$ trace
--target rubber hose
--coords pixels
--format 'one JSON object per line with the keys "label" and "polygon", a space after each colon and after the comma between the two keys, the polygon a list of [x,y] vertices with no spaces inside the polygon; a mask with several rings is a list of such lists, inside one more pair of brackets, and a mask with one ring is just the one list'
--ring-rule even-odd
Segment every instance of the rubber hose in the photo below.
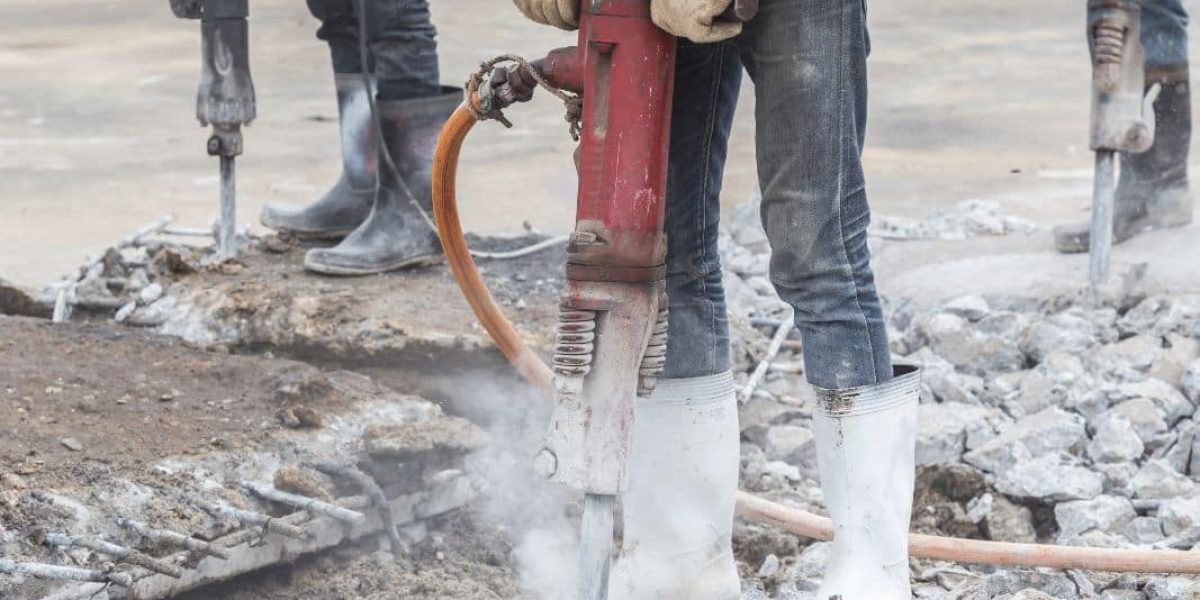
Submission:
{"label": "rubber hose", "polygon": [[[491,295],[472,257],[463,233],[457,208],[456,183],[458,162],[464,140],[476,122],[464,103],[452,115],[440,135],[434,157],[433,190],[434,213],[445,254],[454,276],[473,311],[501,351],[527,380],[552,397],[554,387],[554,373],[527,345]],[[1200,574],[1200,552],[1192,551],[1094,548],[985,541],[918,534],[909,534],[910,555],[914,557],[954,562],[1019,567],[1037,567],[1114,572]],[[804,537],[827,541],[833,539],[833,527],[830,519],[789,507],[743,492],[738,492],[737,514],[753,521],[776,526]]]}

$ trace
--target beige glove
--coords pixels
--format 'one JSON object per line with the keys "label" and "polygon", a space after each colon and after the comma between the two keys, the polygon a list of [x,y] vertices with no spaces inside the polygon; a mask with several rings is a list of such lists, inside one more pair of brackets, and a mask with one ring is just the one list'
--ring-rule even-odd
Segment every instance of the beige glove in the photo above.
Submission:
{"label": "beige glove", "polygon": [[651,12],[654,23],[664,30],[674,35],[699,43],[719,42],[737,36],[742,31],[742,23],[738,22],[720,20],[716,19],[729,5],[732,0],[651,0]]}
{"label": "beige glove", "polygon": [[514,0],[515,4],[526,17],[538,23],[552,26],[567,30],[574,30],[578,28],[578,16],[579,0]]}

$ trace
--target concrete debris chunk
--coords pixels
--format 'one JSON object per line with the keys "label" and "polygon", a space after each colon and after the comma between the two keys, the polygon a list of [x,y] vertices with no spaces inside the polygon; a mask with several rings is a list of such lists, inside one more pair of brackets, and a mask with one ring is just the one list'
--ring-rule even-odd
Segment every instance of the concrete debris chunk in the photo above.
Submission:
{"label": "concrete debris chunk", "polygon": [[1151,517],[1137,517],[1127,525],[1124,532],[1124,536],[1132,542],[1141,545],[1149,545],[1157,543],[1165,539],[1162,523],[1158,519]]}
{"label": "concrete debris chunk", "polygon": [[1188,577],[1176,576],[1168,577],[1152,576],[1147,581],[1144,591],[1148,600],[1200,600],[1200,582]]}
{"label": "concrete debris chunk", "polygon": [[489,442],[488,435],[468,420],[457,417],[446,417],[422,422],[417,422],[407,425],[369,428],[365,437],[367,452],[374,458],[393,458],[403,460],[431,453],[446,453],[450,455],[463,455],[485,447]]}
{"label": "concrete debris chunk", "polygon": [[781,461],[808,471],[816,470],[816,449],[814,432],[806,428],[790,425],[773,426],[766,432],[764,450],[768,461]]}
{"label": "concrete debris chunk", "polygon": [[1176,387],[1157,379],[1147,379],[1142,381],[1117,385],[1115,394],[1120,398],[1144,398],[1150,400],[1159,410],[1169,426],[1181,419],[1192,415],[1195,411],[1195,405],[1186,398]]}
{"label": "concrete debris chunk", "polygon": [[1107,495],[1103,495],[1091,500],[1064,502],[1055,506],[1054,512],[1059,528],[1059,542],[1066,540],[1092,530],[1097,530],[1107,533],[1122,533],[1137,516],[1132,503],[1126,498]]}
{"label": "concrete debris chunk", "polygon": [[1195,493],[1197,487],[1196,483],[1174,469],[1164,461],[1159,459],[1154,459],[1146,462],[1134,477],[1131,483],[1132,491],[1137,498],[1146,499],[1166,499],[1189,496]]}
{"label": "concrete debris chunk", "polygon": [[1200,497],[1193,497],[1187,498],[1174,498],[1166,500],[1160,505],[1156,515],[1162,524],[1163,532],[1166,536],[1173,536],[1184,532],[1200,525]]}
{"label": "concrete debris chunk", "polygon": [[1088,446],[1088,454],[1094,461],[1102,463],[1117,463],[1133,461],[1140,458],[1144,452],[1144,444],[1128,420],[1118,415],[1112,415],[1107,418],[1100,419],[1096,432]]}
{"label": "concrete debris chunk", "polygon": [[993,499],[990,512],[985,520],[986,528],[989,539],[999,541],[1019,543],[1036,543],[1038,535],[1034,526],[1032,511],[1027,507],[1016,504],[1002,495],[992,495]]}
{"label": "concrete debris chunk", "polygon": [[1104,480],[1101,475],[1085,467],[1072,464],[1058,454],[1045,454],[1032,460],[1021,461],[998,476],[996,486],[998,490],[1013,497],[1024,498],[1038,498],[1055,501],[1082,500],[1092,499],[1102,493]]}
{"label": "concrete debris chunk", "polygon": [[973,322],[978,321],[988,315],[991,309],[987,301],[982,297],[975,295],[963,295],[946,302],[942,307],[942,311],[953,314]]}
{"label": "concrete debris chunk", "polygon": [[1031,323],[1020,342],[1020,348],[1035,362],[1042,363],[1052,352],[1065,352],[1073,354],[1081,354],[1097,344],[1099,332],[1092,322],[1074,313],[1062,312]]}
{"label": "concrete debris chunk", "polygon": [[1021,446],[1031,455],[1036,457],[1045,454],[1071,450],[1077,446],[1082,447],[1082,442],[1087,439],[1085,426],[1082,418],[1057,408],[1051,407],[1021,420],[992,440],[969,452],[963,457],[966,462],[986,471],[999,474],[1012,467],[1024,456],[1017,447]]}
{"label": "concrete debris chunk", "polygon": [[1194,404],[1200,404],[1200,358],[1191,362],[1181,380],[1181,388],[1186,397]]}
{"label": "concrete debris chunk", "polygon": [[1135,398],[1118,404],[1097,417],[1097,423],[1112,418],[1120,418],[1129,422],[1143,443],[1148,446],[1160,444],[1162,436],[1167,433],[1169,428],[1163,415],[1153,401],[1147,398]]}
{"label": "concrete debris chunk", "polygon": [[998,329],[1005,318],[994,313],[976,324],[972,324],[962,317],[948,313],[938,313],[927,319],[922,326],[931,350],[965,372],[981,376],[993,373],[1020,370],[1024,364],[1024,356],[1017,345],[1016,337],[999,333],[989,333],[984,327],[988,325]]}
{"label": "concrete debris chunk", "polygon": [[953,402],[921,404],[918,410],[917,465],[958,462],[965,451],[969,431],[979,430],[994,431],[991,422],[1000,418],[994,409]]}
{"label": "concrete debris chunk", "polygon": [[1046,570],[1027,570],[1023,569],[999,571],[988,575],[984,580],[982,586],[987,598],[993,598],[1006,594],[1015,594],[1031,590],[1045,594],[1052,598],[1059,600],[1071,600],[1079,598],[1077,587],[1068,575],[1059,572]]}

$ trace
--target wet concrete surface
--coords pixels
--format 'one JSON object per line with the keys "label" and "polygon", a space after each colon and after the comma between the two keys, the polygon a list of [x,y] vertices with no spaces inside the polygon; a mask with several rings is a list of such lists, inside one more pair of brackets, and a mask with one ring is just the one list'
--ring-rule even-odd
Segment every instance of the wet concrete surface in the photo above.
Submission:
{"label": "wet concrete surface", "polygon": [[[217,164],[202,151],[207,132],[194,121],[193,97],[199,73],[198,24],[174,19],[164,1],[8,0],[0,8],[6,31],[0,50],[0,208],[0,275],[34,289],[74,268],[84,256],[164,214],[176,214],[179,225],[206,226],[217,212]],[[866,160],[872,204],[879,214],[917,215],[971,198],[999,199],[1006,211],[1049,225],[1085,215],[1092,158],[1086,147],[1088,72],[1082,28],[1083,4],[1073,3],[896,0],[872,3],[871,114]],[[252,5],[251,48],[260,117],[247,131],[245,155],[239,159],[239,220],[255,224],[261,204],[270,201],[303,203],[323,192],[339,171],[336,114],[326,48],[312,36],[317,24],[301,1],[257,0]],[[489,123],[476,129],[464,154],[460,196],[467,228],[483,232],[515,231],[526,221],[547,232],[563,232],[572,221],[574,176],[569,158],[571,147],[554,100],[542,98],[514,112],[515,130]],[[572,35],[526,23],[506,1],[447,0],[433,6],[440,32],[442,77],[447,84],[462,81],[480,60],[507,51],[531,56],[571,42]],[[745,82],[722,199],[728,207],[747,198],[754,186],[752,87]],[[878,264],[885,292],[893,280],[921,278],[910,257],[926,263],[959,260],[963,245],[924,242],[904,247],[895,261],[883,253]],[[1196,236],[1184,233],[1172,255],[1197,255]],[[1026,242],[1050,259],[1046,238]],[[1138,242],[1152,258],[1163,253],[1151,242]],[[971,240],[971,253],[988,251]]]}

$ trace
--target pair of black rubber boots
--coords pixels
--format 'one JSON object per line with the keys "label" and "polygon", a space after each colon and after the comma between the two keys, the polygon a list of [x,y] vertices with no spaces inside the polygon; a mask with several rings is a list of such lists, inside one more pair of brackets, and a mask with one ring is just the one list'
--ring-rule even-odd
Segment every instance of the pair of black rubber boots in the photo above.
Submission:
{"label": "pair of black rubber boots", "polygon": [[369,92],[360,74],[340,74],[335,77],[338,98],[343,172],[334,186],[319,199],[305,207],[266,205],[260,218],[264,226],[304,239],[342,239],[335,247],[309,249],[304,263],[307,270],[334,275],[361,275],[378,273],[436,261],[442,252],[432,220],[432,159],[440,129],[462,100],[461,90],[446,87],[437,96],[400,100],[380,100],[375,103],[382,125],[377,129],[372,117]]}

